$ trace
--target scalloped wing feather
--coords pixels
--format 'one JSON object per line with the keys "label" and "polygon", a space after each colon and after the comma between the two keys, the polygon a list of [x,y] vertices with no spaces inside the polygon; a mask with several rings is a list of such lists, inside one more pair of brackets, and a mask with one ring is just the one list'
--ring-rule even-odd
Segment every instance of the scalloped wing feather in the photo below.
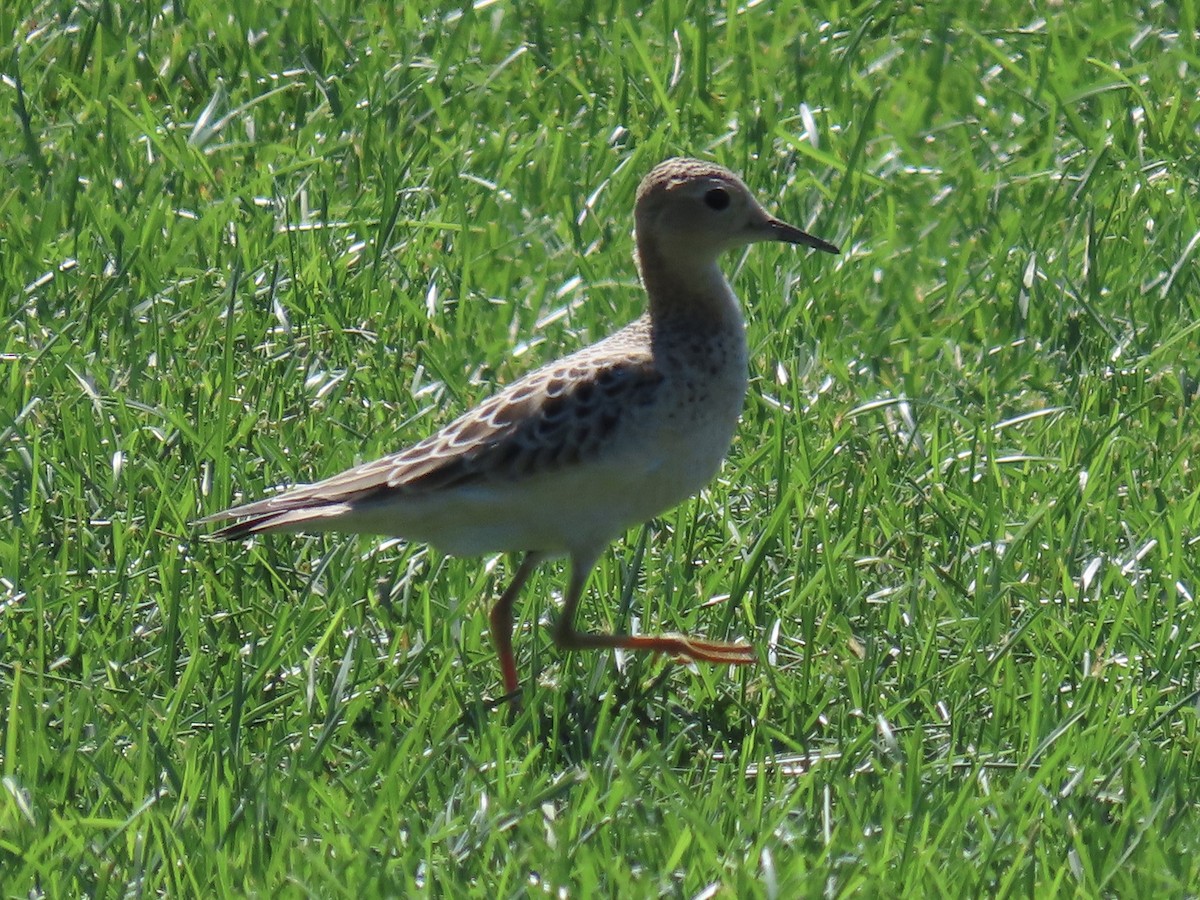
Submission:
{"label": "scalloped wing feather", "polygon": [[517,481],[597,457],[628,410],[651,403],[664,377],[655,369],[649,350],[625,340],[613,342],[612,352],[598,353],[600,344],[531,373],[415,445],[316,483],[295,486],[276,496],[231,508],[199,521],[242,520],[214,532],[213,538],[230,539],[258,532],[281,529],[304,530],[303,524],[331,520],[352,513],[354,505],[386,495],[398,496],[435,491],[496,478]]}

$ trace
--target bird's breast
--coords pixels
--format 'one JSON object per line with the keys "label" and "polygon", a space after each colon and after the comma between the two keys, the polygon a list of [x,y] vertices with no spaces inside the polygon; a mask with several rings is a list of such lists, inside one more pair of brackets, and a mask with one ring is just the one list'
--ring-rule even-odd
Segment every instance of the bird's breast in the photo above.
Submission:
{"label": "bird's breast", "polygon": [[661,353],[659,359],[664,378],[658,400],[630,422],[630,433],[641,436],[630,441],[642,444],[642,458],[650,463],[654,472],[647,471],[647,492],[660,507],[654,514],[687,498],[705,485],[715,475],[730,446],[741,413],[748,384],[745,336],[739,328],[735,333],[690,339]]}

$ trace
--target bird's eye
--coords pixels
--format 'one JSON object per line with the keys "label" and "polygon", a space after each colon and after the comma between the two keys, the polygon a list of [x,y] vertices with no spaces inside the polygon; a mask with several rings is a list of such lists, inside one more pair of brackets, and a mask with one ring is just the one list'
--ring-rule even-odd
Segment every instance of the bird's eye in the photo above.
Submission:
{"label": "bird's eye", "polygon": [[719,211],[726,209],[730,203],[730,198],[728,192],[721,188],[713,188],[706,192],[704,196],[704,201],[709,208]]}

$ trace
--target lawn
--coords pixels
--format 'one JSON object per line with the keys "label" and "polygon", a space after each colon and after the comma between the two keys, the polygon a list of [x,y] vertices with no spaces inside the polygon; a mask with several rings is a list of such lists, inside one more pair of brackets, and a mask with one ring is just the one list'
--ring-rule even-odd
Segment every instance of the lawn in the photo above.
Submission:
{"label": "lawn", "polygon": [[[1200,2],[799,3],[474,3],[32,3],[0,7],[0,300],[0,892],[5,896],[880,896],[1175,896],[1200,885],[1200,91]],[[560,652],[548,634],[566,578],[561,563],[541,567],[519,602],[516,648],[526,693],[523,709],[492,705],[502,690],[484,614],[515,561],[446,558],[422,546],[368,538],[275,536],[227,545],[203,541],[193,520],[286,483],[314,480],[413,442],[529,369],[598,338],[641,313],[630,229],[636,183],[660,159],[686,153],[735,169],[773,213],[842,246],[840,257],[766,244],[724,261],[747,312],[752,384],[737,441],[719,477],[699,496],[617,542],[596,567],[580,617],[586,627],[753,640],[760,664],[738,670],[637,656]]]}

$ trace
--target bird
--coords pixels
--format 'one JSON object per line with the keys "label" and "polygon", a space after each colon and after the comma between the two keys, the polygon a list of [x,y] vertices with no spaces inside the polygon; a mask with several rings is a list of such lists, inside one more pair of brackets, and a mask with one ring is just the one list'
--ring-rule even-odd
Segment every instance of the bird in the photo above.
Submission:
{"label": "bird", "polygon": [[655,166],[640,182],[634,203],[635,261],[646,296],[646,312],[607,337],[528,373],[417,444],[314,483],[297,485],[264,499],[235,506],[201,519],[200,523],[230,522],[208,537],[233,541],[271,532],[372,534],[426,543],[449,555],[522,554],[510,583],[489,610],[489,630],[507,697],[520,697],[520,679],[513,648],[514,603],[534,569],[549,558],[568,558],[568,582],[551,636],[563,650],[614,649],[662,653],[676,660],[747,666],[757,659],[753,646],[678,634],[659,635],[594,633],[578,630],[574,621],[590,573],[603,551],[630,528],[650,520],[697,493],[716,475],[733,439],[748,388],[748,352],[742,308],[717,263],[723,253],[760,242],[783,242],[837,255],[839,247],[770,215],[736,174],[712,162],[674,157]]}

